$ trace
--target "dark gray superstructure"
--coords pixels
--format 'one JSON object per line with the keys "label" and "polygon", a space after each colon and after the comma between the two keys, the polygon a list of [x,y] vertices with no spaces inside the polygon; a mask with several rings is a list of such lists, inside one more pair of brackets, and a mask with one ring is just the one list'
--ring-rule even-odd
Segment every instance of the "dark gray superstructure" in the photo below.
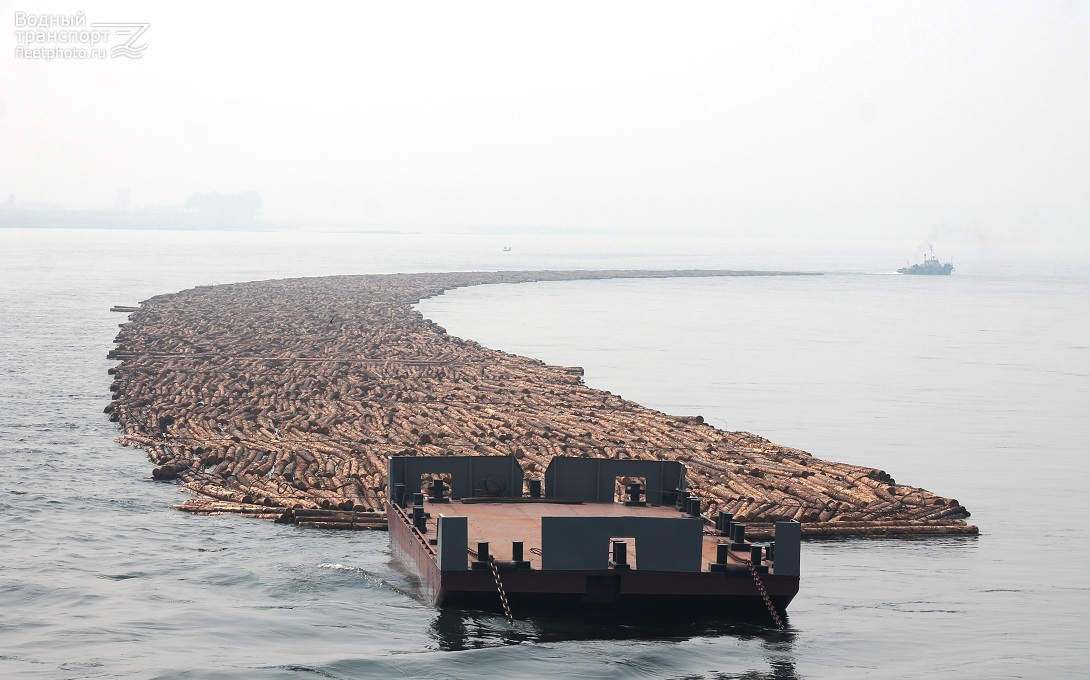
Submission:
{"label": "dark gray superstructure", "polygon": [[[395,548],[416,566],[429,601],[442,607],[504,607],[505,613],[547,609],[575,610],[608,608],[641,612],[683,612],[687,618],[699,612],[710,618],[741,616],[769,617],[782,628],[781,616],[799,589],[801,523],[776,520],[773,541],[756,543],[746,536],[746,525],[727,512],[701,514],[702,500],[688,488],[685,465],[677,461],[553,457],[542,478],[525,479],[517,458],[496,456],[389,456],[387,522]],[[615,498],[622,484],[626,501]]]}

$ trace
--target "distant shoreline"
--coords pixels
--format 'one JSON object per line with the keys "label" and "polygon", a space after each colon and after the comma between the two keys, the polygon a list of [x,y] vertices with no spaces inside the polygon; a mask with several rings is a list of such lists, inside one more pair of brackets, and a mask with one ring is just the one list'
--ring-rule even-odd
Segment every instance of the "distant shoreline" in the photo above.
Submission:
{"label": "distant shoreline", "polygon": [[73,210],[42,208],[24,208],[0,206],[0,228],[51,229],[176,230],[218,230],[243,231],[296,230],[298,226],[273,224],[251,219],[228,215],[220,215],[180,210],[151,211],[147,210],[124,211],[120,210]]}

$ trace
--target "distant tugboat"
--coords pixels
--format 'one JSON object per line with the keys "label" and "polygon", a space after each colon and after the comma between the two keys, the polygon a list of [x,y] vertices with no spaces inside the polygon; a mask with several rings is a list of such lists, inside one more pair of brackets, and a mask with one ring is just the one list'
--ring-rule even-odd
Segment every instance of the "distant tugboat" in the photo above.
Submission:
{"label": "distant tugboat", "polygon": [[950,275],[953,270],[953,262],[941,263],[934,254],[933,248],[929,243],[930,255],[925,254],[923,263],[919,263],[898,269],[898,273],[916,275]]}

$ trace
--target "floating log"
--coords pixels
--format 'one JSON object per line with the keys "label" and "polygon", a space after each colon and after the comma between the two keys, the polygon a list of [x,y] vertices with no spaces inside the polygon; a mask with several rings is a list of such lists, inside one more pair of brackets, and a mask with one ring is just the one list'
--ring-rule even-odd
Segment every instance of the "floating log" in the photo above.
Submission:
{"label": "floating log", "polygon": [[176,509],[193,513],[232,513],[271,514],[282,515],[288,509],[281,509],[276,512],[271,512],[270,508],[259,505],[218,501],[198,497],[189,499],[183,503],[172,506]]}
{"label": "floating log", "polygon": [[375,530],[386,531],[388,528],[386,521],[379,522],[363,523],[327,521],[305,520],[300,520],[295,523],[299,526],[326,529],[353,530]]}
{"label": "floating log", "polygon": [[380,520],[385,522],[385,512],[347,511],[322,510],[314,509],[297,509],[292,511],[294,515],[297,519],[324,519],[332,521],[362,522],[375,521]]}
{"label": "floating log", "polygon": [[977,531],[963,522],[970,513],[955,500],[894,481],[887,471],[823,460],[749,433],[718,430],[698,415],[667,415],[583,384],[581,368],[557,366],[483,347],[475,342],[451,336],[411,307],[419,300],[460,286],[534,281],[681,276],[787,275],[783,272],[684,271],[680,272],[612,271],[574,272],[547,271],[377,275],[296,279],[203,287],[155,297],[131,308],[130,322],[122,324],[110,357],[122,362],[111,369],[113,399],[103,412],[123,429],[119,442],[147,450],[157,479],[179,479],[196,497],[178,508],[201,514],[231,512],[312,526],[351,528],[382,524],[387,455],[514,455],[529,476],[542,476],[552,457],[559,455],[644,460],[680,460],[689,466],[689,484],[708,508],[731,512],[754,528],[786,517],[802,520],[807,537],[959,534]]}
{"label": "floating log", "polygon": [[174,480],[178,475],[178,470],[173,464],[167,464],[160,466],[153,469],[152,474],[153,478],[157,480]]}

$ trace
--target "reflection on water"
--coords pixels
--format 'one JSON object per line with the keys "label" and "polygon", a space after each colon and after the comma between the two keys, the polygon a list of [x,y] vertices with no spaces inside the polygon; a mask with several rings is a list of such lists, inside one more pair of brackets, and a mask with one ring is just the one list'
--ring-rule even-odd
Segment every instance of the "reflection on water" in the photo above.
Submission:
{"label": "reflection on water", "polygon": [[441,649],[468,649],[523,641],[544,642],[561,642],[581,640],[642,640],[679,641],[696,637],[729,635],[745,641],[760,639],[771,641],[791,640],[794,634],[791,630],[781,631],[759,623],[727,619],[695,618],[683,612],[648,611],[645,615],[630,612],[618,613],[611,610],[583,610],[574,615],[561,614],[537,615],[517,618],[512,628],[500,614],[475,610],[440,609],[432,623],[431,631]]}
{"label": "reflection on water", "polygon": [[678,680],[743,678],[755,680],[767,679],[788,680],[800,677],[796,669],[795,631],[781,631],[746,622],[696,620],[677,615],[663,617],[661,612],[651,612],[641,619],[613,614],[609,611],[581,611],[578,616],[537,616],[515,620],[513,627],[501,616],[482,611],[439,609],[431,623],[431,636],[441,651],[456,652],[472,649],[534,643],[538,644],[611,641],[654,644],[655,656],[671,653],[659,645],[675,645],[675,651],[682,653],[677,647],[686,642],[715,639],[717,647],[733,642],[747,649],[747,664],[761,657],[768,666],[739,672],[714,672],[710,675],[690,675],[672,676]]}
{"label": "reflection on water", "polygon": [[457,651],[526,643],[551,643],[601,641],[630,641],[676,643],[703,637],[731,637],[741,643],[758,643],[768,663],[768,669],[729,674],[677,676],[678,680],[702,678],[790,679],[799,677],[796,671],[793,645],[796,634],[789,629],[782,631],[748,622],[698,620],[675,613],[649,612],[642,618],[606,611],[583,611],[576,616],[559,614],[516,619],[514,626],[509,625],[502,615],[479,611],[439,609],[431,623],[430,632],[438,648],[444,651]]}

